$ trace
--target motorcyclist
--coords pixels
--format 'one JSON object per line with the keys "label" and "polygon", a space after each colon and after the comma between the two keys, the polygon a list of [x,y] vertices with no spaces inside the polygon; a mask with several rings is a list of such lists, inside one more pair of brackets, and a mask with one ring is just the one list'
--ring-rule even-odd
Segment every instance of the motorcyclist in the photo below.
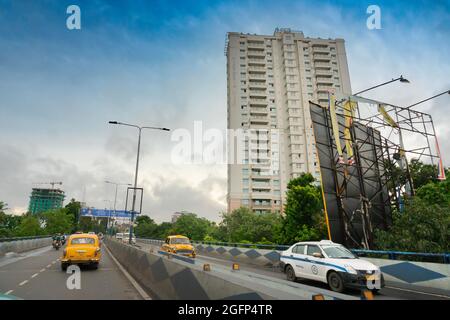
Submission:
{"label": "motorcyclist", "polygon": [[61,246],[61,235],[62,234],[58,233],[52,237],[53,239],[53,247],[57,248],[57,245]]}

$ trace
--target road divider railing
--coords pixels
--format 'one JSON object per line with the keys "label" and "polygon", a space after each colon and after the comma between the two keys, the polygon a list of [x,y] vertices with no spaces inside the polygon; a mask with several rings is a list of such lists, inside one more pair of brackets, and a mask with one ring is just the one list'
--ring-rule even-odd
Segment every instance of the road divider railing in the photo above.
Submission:
{"label": "road divider railing", "polygon": [[5,237],[1,238],[0,236],[0,243],[3,242],[10,242],[14,241],[27,240],[39,239],[48,238],[52,236],[50,235],[42,235],[40,236],[34,236],[16,237]]}
{"label": "road divider railing", "polygon": [[[205,265],[195,259],[188,261],[178,259],[179,255],[158,251],[151,252],[132,245],[121,243],[113,238],[107,237],[104,242],[108,249],[133,278],[142,286],[153,299],[214,300],[227,299],[240,300],[238,299],[258,300],[287,299],[311,300],[314,295],[322,294],[326,300],[360,300],[352,296],[336,293],[320,288],[316,288],[297,283],[293,283],[286,280],[274,278],[243,271],[235,272],[232,268],[214,264]],[[146,243],[157,244],[158,242],[150,241]]]}
{"label": "road divider railing", "polygon": [[[396,260],[400,257],[405,258],[431,255],[435,258],[439,255],[442,259],[446,254],[429,254],[409,252],[385,251],[361,250],[353,250],[356,254],[380,267],[387,285],[409,290],[416,290],[425,292],[450,296],[450,264],[443,263],[445,259],[441,260],[441,263],[401,260]],[[239,263],[266,268],[270,268],[275,271],[280,271],[280,253],[289,246],[283,246],[283,250],[275,250],[277,246],[244,244],[241,246],[235,243],[230,245],[227,243],[192,241],[198,255],[207,256],[227,260],[233,263]],[[161,246],[164,241],[157,239],[138,238],[137,241],[157,246]],[[377,255],[383,258],[376,258]],[[382,259],[388,257],[391,259]]]}
{"label": "road divider railing", "polygon": [[8,253],[20,253],[40,248],[51,245],[53,239],[49,236],[40,236],[38,237],[33,237],[11,238],[6,238],[0,239],[0,256],[4,256]]}
{"label": "road divider railing", "polygon": [[[439,263],[450,264],[450,253],[432,253],[410,252],[403,251],[381,250],[350,249],[353,253],[361,257],[375,258],[393,260],[399,260],[423,262]],[[240,248],[255,249],[272,250],[281,252],[288,249],[291,245],[275,244],[264,244],[242,243],[221,242],[201,241],[191,241],[194,245]],[[143,242],[151,243],[155,245],[161,245],[164,241],[161,239],[139,238]]]}

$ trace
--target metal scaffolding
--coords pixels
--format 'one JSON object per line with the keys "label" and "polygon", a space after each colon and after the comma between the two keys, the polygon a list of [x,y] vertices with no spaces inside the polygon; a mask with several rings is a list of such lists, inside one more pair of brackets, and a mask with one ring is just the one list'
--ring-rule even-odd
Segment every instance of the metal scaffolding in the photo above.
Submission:
{"label": "metal scaffolding", "polygon": [[[373,233],[375,229],[387,230],[392,222],[391,213],[393,208],[401,209],[404,197],[414,194],[413,182],[409,170],[408,159],[415,158],[434,164],[440,158],[436,135],[431,115],[419,111],[397,106],[387,103],[355,96],[348,96],[336,103],[337,111],[334,115],[332,109],[310,102],[310,109],[321,171],[325,207],[330,235],[333,240],[354,248],[373,248]],[[343,110],[344,103],[357,103],[356,112],[348,119]],[[333,119],[339,128],[333,128]],[[341,141],[343,146],[340,152]]]}

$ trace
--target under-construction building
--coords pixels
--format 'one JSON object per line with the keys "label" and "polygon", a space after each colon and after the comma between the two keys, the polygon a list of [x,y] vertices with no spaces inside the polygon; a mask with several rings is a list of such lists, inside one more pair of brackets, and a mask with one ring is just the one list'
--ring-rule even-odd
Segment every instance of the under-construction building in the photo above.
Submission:
{"label": "under-construction building", "polygon": [[50,210],[60,208],[62,208],[65,195],[64,191],[59,189],[35,188],[33,188],[31,193],[28,211],[32,213],[32,214],[36,214]]}

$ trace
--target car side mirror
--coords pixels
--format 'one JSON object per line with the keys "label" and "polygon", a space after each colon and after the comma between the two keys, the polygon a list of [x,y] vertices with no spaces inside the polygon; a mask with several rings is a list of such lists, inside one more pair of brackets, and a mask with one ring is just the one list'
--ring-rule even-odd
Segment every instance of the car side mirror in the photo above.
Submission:
{"label": "car side mirror", "polygon": [[323,258],[323,255],[321,253],[315,252],[317,253],[313,253],[313,257],[318,258]]}

